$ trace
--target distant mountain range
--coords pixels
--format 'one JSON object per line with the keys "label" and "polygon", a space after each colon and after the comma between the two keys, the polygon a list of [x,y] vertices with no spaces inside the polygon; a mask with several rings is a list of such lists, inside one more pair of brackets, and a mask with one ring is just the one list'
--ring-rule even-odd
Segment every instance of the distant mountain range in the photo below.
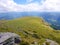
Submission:
{"label": "distant mountain range", "polygon": [[35,16],[42,17],[44,19],[46,19],[44,20],[51,24],[51,26],[55,29],[59,30],[60,28],[60,12],[8,12],[6,13],[0,13],[0,20],[9,20],[18,18],[26,16]]}

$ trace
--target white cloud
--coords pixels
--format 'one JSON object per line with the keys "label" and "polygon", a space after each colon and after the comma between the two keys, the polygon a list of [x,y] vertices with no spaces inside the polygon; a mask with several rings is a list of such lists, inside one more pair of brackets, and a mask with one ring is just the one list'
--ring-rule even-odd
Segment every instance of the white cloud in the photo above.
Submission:
{"label": "white cloud", "polygon": [[[12,0],[0,0],[0,12],[15,11],[20,11],[18,12],[25,11],[60,11],[60,0],[53,0],[55,1],[51,0],[48,0],[44,1],[46,2],[42,1],[42,4],[35,3],[31,3],[26,5],[17,4]],[[27,0],[27,2],[31,2],[33,0]]]}
{"label": "white cloud", "polygon": [[60,11],[60,0],[53,0],[55,1],[51,0],[47,0],[43,5],[44,9],[45,7],[45,10],[49,11],[48,10],[52,11],[50,10],[55,11]]}

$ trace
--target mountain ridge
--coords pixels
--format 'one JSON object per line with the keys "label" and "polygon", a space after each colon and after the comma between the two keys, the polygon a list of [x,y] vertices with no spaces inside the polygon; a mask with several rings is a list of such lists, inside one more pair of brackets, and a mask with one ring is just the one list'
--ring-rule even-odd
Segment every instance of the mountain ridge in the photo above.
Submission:
{"label": "mountain ridge", "polygon": [[60,44],[60,40],[59,42],[60,36],[60,31],[55,30],[48,25],[50,24],[44,23],[46,22],[42,19],[38,17],[23,17],[21,18],[20,18],[12,20],[0,20],[0,32],[12,32],[16,33],[20,35],[23,41],[28,43],[31,44],[36,41],[37,43],[42,45],[44,43],[45,39],[48,39],[56,41],[59,45]]}
{"label": "mountain ridge", "polygon": [[50,23],[53,28],[57,30],[60,30],[59,26],[60,28],[60,13],[58,12],[7,12],[5,13],[0,13],[0,20],[10,20],[19,18],[27,16],[28,16],[41,17],[44,19],[45,19],[46,22]]}

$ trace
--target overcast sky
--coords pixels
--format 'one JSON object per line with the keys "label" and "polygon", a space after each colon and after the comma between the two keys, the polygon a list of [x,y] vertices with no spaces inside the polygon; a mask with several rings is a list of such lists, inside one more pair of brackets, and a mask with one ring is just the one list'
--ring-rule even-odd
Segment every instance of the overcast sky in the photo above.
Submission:
{"label": "overcast sky", "polygon": [[40,12],[44,11],[53,12],[51,11],[56,12],[54,11],[58,12],[56,11],[60,12],[60,0],[0,0],[0,12],[14,12],[12,11],[17,12],[25,12],[30,11],[28,12],[32,11],[36,11]]}

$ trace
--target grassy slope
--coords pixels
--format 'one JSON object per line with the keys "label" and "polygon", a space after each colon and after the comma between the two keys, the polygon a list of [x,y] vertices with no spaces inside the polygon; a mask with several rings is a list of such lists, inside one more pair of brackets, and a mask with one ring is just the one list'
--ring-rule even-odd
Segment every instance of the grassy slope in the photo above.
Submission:
{"label": "grassy slope", "polygon": [[36,17],[23,17],[23,18],[12,20],[8,20],[4,21],[6,20],[1,20],[0,23],[0,32],[12,32],[16,33],[20,35],[23,41],[24,40],[26,42],[31,43],[35,41],[40,43],[40,45],[43,41],[44,43],[44,39],[48,39],[46,38],[51,39],[57,41],[59,43],[60,43],[59,38],[60,40],[60,31],[57,31],[51,28],[47,23],[43,21],[43,19]]}

